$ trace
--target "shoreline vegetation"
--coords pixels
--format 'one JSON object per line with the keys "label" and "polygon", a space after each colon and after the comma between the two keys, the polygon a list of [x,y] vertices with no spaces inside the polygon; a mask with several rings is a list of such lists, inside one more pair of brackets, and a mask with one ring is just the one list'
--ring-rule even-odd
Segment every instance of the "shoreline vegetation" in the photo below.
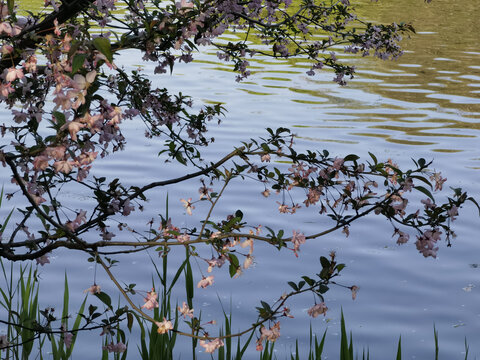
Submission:
{"label": "shoreline vegetation", "polygon": [[[7,327],[7,334],[0,334],[1,359],[8,359],[68,359],[77,358],[79,349],[74,353],[77,337],[83,331],[95,331],[109,334],[105,337],[103,346],[96,359],[110,359],[113,352],[113,359],[139,358],[145,360],[161,360],[178,359],[176,348],[176,336],[177,322],[170,333],[159,334],[156,327],[150,324],[138,316],[132,317],[126,316],[120,305],[115,309],[108,295],[104,293],[93,293],[106,307],[106,312],[111,312],[110,322],[96,320],[101,316],[98,307],[91,305],[86,309],[87,294],[78,309],[69,308],[69,291],[67,274],[65,274],[63,302],[61,309],[61,317],[57,317],[54,308],[42,309],[38,301],[39,288],[38,269],[31,265],[27,267],[18,266],[18,272],[14,268],[12,262],[8,268],[0,259],[2,274],[0,293],[0,313],[8,312],[8,321],[0,320],[1,324]],[[293,360],[319,360],[332,357],[324,352],[327,330],[318,335],[314,333],[310,324],[308,348],[299,347],[298,338],[294,343],[295,350],[290,353],[280,353],[275,350],[275,342],[266,342],[263,350],[258,353],[258,360],[284,359]],[[339,344],[339,360],[367,360],[376,358],[374,344],[361,348],[356,345],[352,331],[348,332],[344,315],[341,309]],[[243,360],[245,352],[254,338],[255,330],[233,342],[230,337],[212,358],[220,360]],[[172,308],[172,302],[168,291],[165,286],[160,292],[168,297],[161,299],[162,308],[154,317],[170,316],[173,312],[177,315],[181,307]],[[231,336],[232,320],[232,313],[223,313],[223,323],[219,328],[220,336]],[[432,358],[438,360],[440,355],[439,333],[433,324],[433,335]],[[196,339],[191,341],[192,360],[201,355],[200,346]],[[409,344],[403,344],[400,335],[395,356],[396,360],[402,360],[402,349]],[[138,344],[129,336],[133,327],[137,327],[141,334]],[[117,324],[126,319],[129,323],[129,332],[122,331]],[[465,360],[469,359],[469,346],[466,337],[463,346]],[[86,325],[81,326],[81,320],[90,318]],[[17,339],[17,343],[9,343],[7,339]],[[14,278],[13,273],[18,273],[18,279]]]}

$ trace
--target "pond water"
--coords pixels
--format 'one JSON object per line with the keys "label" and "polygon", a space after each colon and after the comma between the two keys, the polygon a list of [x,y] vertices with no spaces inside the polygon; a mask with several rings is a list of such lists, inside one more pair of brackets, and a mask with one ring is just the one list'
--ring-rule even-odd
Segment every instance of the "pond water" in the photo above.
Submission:
{"label": "pond water", "polygon": [[[385,1],[376,3],[364,0],[357,2],[360,15],[380,22],[411,21],[418,32],[404,42],[406,54],[395,62],[384,62],[368,58],[350,58],[358,69],[358,76],[344,88],[332,82],[333,74],[325,73],[313,78],[304,75],[308,65],[297,62],[259,59],[250,61],[255,74],[239,85],[227,66],[217,62],[215,54],[207,50],[197,56],[194,63],[177,67],[172,76],[157,77],[158,85],[192,95],[196,102],[223,102],[228,112],[221,126],[213,126],[210,133],[217,141],[204,153],[207,160],[217,159],[244,140],[265,134],[264,127],[291,127],[296,135],[296,145],[304,149],[327,150],[338,156],[355,153],[366,159],[370,150],[380,159],[392,158],[401,165],[409,165],[412,158],[433,159],[435,168],[448,178],[449,186],[465,188],[479,198],[478,182],[480,167],[480,21],[480,6],[469,0],[436,0],[427,5],[420,0]],[[233,310],[233,330],[244,328],[255,320],[254,308],[260,300],[274,301],[287,289],[286,282],[319,271],[318,257],[337,250],[338,260],[347,264],[341,279],[342,283],[361,287],[357,299],[352,301],[348,290],[333,289],[325,295],[329,310],[325,318],[309,319],[305,311],[314,303],[312,297],[299,298],[289,305],[295,318],[282,321],[282,336],[276,345],[277,357],[283,359],[294,350],[297,337],[302,357],[306,351],[310,323],[319,336],[327,328],[326,353],[329,359],[338,359],[340,311],[342,307],[359,351],[369,348],[373,359],[393,358],[401,334],[404,359],[422,359],[434,357],[433,326],[439,331],[440,359],[463,359],[465,336],[470,346],[470,359],[480,355],[480,346],[476,343],[480,328],[480,266],[479,217],[472,205],[463,209],[455,227],[457,235],[452,247],[441,246],[438,259],[425,259],[417,252],[413,243],[398,247],[392,237],[392,227],[374,216],[352,226],[349,239],[340,233],[306,243],[298,259],[288,251],[281,252],[260,245],[256,247],[256,265],[236,280],[229,279],[226,268],[216,272],[215,287],[196,292],[196,309],[201,310],[205,321],[222,318],[220,300],[227,311]],[[124,124],[129,142],[125,151],[98,162],[93,174],[119,178],[128,184],[171,178],[182,173],[183,168],[167,166],[155,157],[162,144],[143,138],[141,125],[131,122]],[[284,229],[288,232],[299,229],[306,233],[318,231],[326,221],[305,210],[294,216],[279,215],[274,200],[260,198],[261,189],[252,183],[235,182],[220,204],[217,217],[242,209],[250,222]],[[72,294],[79,294],[93,282],[93,268],[80,256],[57,252],[49,265],[42,268],[42,300],[45,306],[57,306],[65,270],[69,276]],[[122,258],[115,272],[124,283],[137,283],[137,288],[147,290],[151,287],[152,267],[147,256],[130,256]],[[201,208],[192,216],[184,215],[178,199],[197,196],[198,180],[182,186],[168,189],[170,211],[175,223],[191,225],[200,219]],[[151,218],[164,211],[166,191],[155,191],[148,194],[151,200],[143,213],[136,211],[128,221],[141,229]],[[89,200],[72,191],[61,195],[74,208],[83,208]],[[120,58],[126,68],[141,65],[137,52],[126,52]],[[97,273],[97,282],[108,289],[108,278]],[[99,345],[100,337],[94,333],[87,340]],[[175,295],[180,303],[185,299],[179,288]],[[132,345],[129,358],[136,359],[136,350]],[[172,262],[176,263],[182,255],[174,252]],[[99,351],[95,348],[88,352],[94,359]],[[258,358],[253,348],[246,358]],[[181,358],[188,358],[188,345]],[[6,191],[12,189],[5,178]]]}

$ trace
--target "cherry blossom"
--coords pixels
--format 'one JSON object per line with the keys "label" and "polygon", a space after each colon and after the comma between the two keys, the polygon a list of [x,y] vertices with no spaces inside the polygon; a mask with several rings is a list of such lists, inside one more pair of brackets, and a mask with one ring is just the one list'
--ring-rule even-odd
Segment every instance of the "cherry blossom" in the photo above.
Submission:
{"label": "cherry blossom", "polygon": [[184,208],[185,208],[188,215],[192,215],[192,210],[196,208],[192,205],[192,198],[190,198],[187,200],[182,199],[180,200],[183,204]]}
{"label": "cherry blossom", "polygon": [[49,256],[45,254],[40,257],[36,259],[36,263],[41,265],[42,266],[43,266],[48,263],[50,263]]}
{"label": "cherry blossom", "polygon": [[61,172],[65,174],[69,174],[72,170],[75,164],[75,162],[71,161],[66,161],[61,160],[63,161],[58,161],[54,162],[53,166],[54,166],[56,172]]}
{"label": "cherry blossom", "polygon": [[293,243],[294,249],[293,249],[296,256],[298,257],[298,253],[301,244],[303,244],[306,242],[306,238],[304,234],[296,231],[294,229],[293,234],[291,241]]}
{"label": "cherry blossom", "polygon": [[92,294],[92,295],[101,293],[101,287],[99,285],[95,284],[93,285],[85,290],[84,289],[84,293],[88,293]]}
{"label": "cherry blossom", "polygon": [[154,291],[153,287],[151,291],[146,294],[148,295],[144,298],[145,304],[140,308],[144,308],[148,310],[152,310],[154,308],[158,308],[159,306],[157,299],[158,299],[158,294]]}
{"label": "cherry blossom", "polygon": [[61,328],[63,337],[63,341],[67,349],[71,346],[73,338],[73,334],[71,332],[67,332],[66,324],[62,323]]}
{"label": "cherry blossom", "polygon": [[323,301],[322,303],[316,304],[313,306],[307,311],[308,315],[313,316],[311,317],[315,318],[319,315],[323,315],[322,314],[325,316],[328,309]]}
{"label": "cherry blossom", "polygon": [[119,353],[125,352],[127,348],[125,344],[121,342],[119,342],[115,344],[112,342],[107,345],[102,347],[103,350],[107,350],[108,352]]}
{"label": "cherry blossom", "polygon": [[205,260],[208,264],[209,265],[207,271],[208,273],[212,272],[213,268],[216,267],[222,267],[225,262],[226,259],[225,256],[220,256],[219,258],[211,257],[213,258],[209,260]]}
{"label": "cherry blossom", "polygon": [[23,70],[21,69],[12,68],[8,69],[5,79],[7,82],[11,82],[17,79],[20,79],[24,77]]}
{"label": "cherry blossom", "polygon": [[261,327],[260,332],[261,336],[257,341],[256,351],[262,351],[263,347],[262,342],[265,340],[272,342],[275,342],[280,336],[280,322],[276,322],[273,326],[268,329],[264,326]]}
{"label": "cherry blossom", "polygon": [[442,178],[441,173],[442,172],[436,172],[429,178],[434,181],[435,181],[435,191],[442,190],[444,182],[445,183],[447,179],[448,178]]}
{"label": "cherry blossom", "polygon": [[186,234],[181,234],[183,235],[179,235],[175,238],[180,242],[182,242],[182,243],[190,240],[190,235]]}
{"label": "cherry blossom", "polygon": [[35,170],[40,171],[42,171],[46,169],[49,165],[49,157],[45,155],[38,155],[40,156],[36,156],[33,162],[33,166]]}
{"label": "cherry blossom", "polygon": [[201,187],[200,187],[198,191],[200,195],[200,200],[205,197],[206,199],[210,199],[210,193],[214,190],[211,188],[209,188],[204,185]]}
{"label": "cherry blossom", "polygon": [[8,345],[9,347],[9,343],[6,335],[0,335],[0,349],[5,349]]}
{"label": "cherry blossom", "polygon": [[164,334],[173,329],[173,324],[164,317],[162,322],[158,322],[154,323],[157,325],[157,333],[162,334]]}
{"label": "cherry blossom", "polygon": [[243,264],[243,268],[246,269],[247,269],[253,264],[253,260],[254,260],[253,256],[249,255],[247,255]]}
{"label": "cherry blossom", "polygon": [[452,221],[456,220],[456,216],[458,215],[458,209],[454,204],[447,212],[448,216],[450,217]]}
{"label": "cherry blossom", "polygon": [[193,315],[194,309],[190,309],[186,303],[184,301],[182,304],[182,307],[178,307],[179,312],[183,315],[184,318],[189,317],[192,319],[193,319]]}
{"label": "cherry blossom", "polygon": [[202,280],[199,281],[197,285],[197,288],[206,288],[208,286],[212,285],[214,280],[214,276],[209,276],[207,277],[202,277]]}
{"label": "cherry blossom", "polygon": [[223,346],[224,346],[224,342],[218,338],[217,338],[212,341],[208,342],[203,341],[205,340],[200,340],[199,343],[205,350],[206,353],[212,353],[217,349]]}
{"label": "cherry blossom", "polygon": [[403,244],[407,243],[410,237],[409,234],[406,233],[399,230],[400,229],[395,229],[394,234],[393,236],[397,235],[399,236],[397,240],[397,244]]}
{"label": "cherry blossom", "polygon": [[359,287],[355,285],[351,286],[350,288],[352,295],[352,300],[355,300],[357,296],[357,293],[359,289]]}

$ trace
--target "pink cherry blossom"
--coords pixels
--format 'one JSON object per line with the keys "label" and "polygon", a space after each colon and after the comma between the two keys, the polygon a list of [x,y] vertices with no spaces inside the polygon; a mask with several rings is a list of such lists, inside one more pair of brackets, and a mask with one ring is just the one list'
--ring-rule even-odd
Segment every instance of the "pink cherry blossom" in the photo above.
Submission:
{"label": "pink cherry blossom", "polygon": [[11,34],[12,29],[11,25],[7,22],[4,22],[0,23],[0,33],[3,32],[5,32],[7,34]]}
{"label": "pink cherry blossom", "polygon": [[112,342],[106,346],[103,346],[102,349],[104,350],[108,350],[109,354],[111,352],[116,353],[120,353],[124,352],[127,348],[125,344],[121,342],[119,342],[116,344],[115,344]]}
{"label": "pink cherry blossom", "polygon": [[110,111],[108,115],[110,118],[108,124],[111,125],[115,126],[120,123],[123,117],[121,108],[116,106]]}
{"label": "pink cherry blossom", "polygon": [[313,306],[307,311],[308,315],[313,316],[311,317],[315,318],[319,315],[323,315],[322,314],[325,316],[328,309],[323,301],[320,303]]}
{"label": "pink cherry blossom", "polygon": [[294,249],[293,249],[296,256],[298,257],[298,253],[301,244],[303,244],[306,242],[306,238],[304,234],[296,231],[294,229],[293,234],[291,241],[293,243]]}
{"label": "pink cherry blossom", "polygon": [[450,217],[452,221],[456,220],[456,216],[458,215],[458,209],[454,204],[447,212],[448,216]]}
{"label": "pink cherry blossom", "polygon": [[164,317],[162,322],[156,322],[154,323],[158,326],[157,333],[162,334],[164,334],[173,329],[173,324]]}
{"label": "pink cherry blossom", "polygon": [[48,166],[49,157],[45,155],[40,155],[35,157],[32,163],[35,171],[41,171],[45,170]]}
{"label": "pink cherry blossom", "polygon": [[393,236],[397,235],[398,233],[399,237],[397,240],[397,244],[403,244],[408,242],[410,235],[406,233],[399,230],[400,229],[395,229]]}
{"label": "pink cherry blossom", "polygon": [[209,276],[207,277],[203,277],[202,280],[199,281],[197,285],[197,288],[205,288],[208,286],[212,285],[214,281],[214,276]]}
{"label": "pink cherry blossom", "polygon": [[63,341],[67,349],[70,348],[73,339],[73,335],[71,332],[67,332],[67,330],[66,325],[62,323],[61,328],[63,337]]}
{"label": "pink cherry blossom", "polygon": [[30,194],[30,195],[37,206],[38,205],[42,203],[47,201],[46,200],[46,199],[41,196],[41,195],[37,193],[35,194]]}
{"label": "pink cherry blossom", "polygon": [[93,295],[95,294],[99,294],[101,291],[101,287],[98,285],[94,283],[92,286],[84,290],[84,293],[89,293]]}
{"label": "pink cherry blossom", "polygon": [[190,309],[186,303],[184,301],[182,304],[182,307],[178,307],[178,309],[185,319],[187,316],[189,317],[192,319],[193,319],[193,315],[194,309]]}
{"label": "pink cherry blossom", "polygon": [[243,268],[246,269],[248,269],[253,263],[254,257],[250,255],[247,255],[247,256],[243,264]]}
{"label": "pink cherry blossom", "polygon": [[207,270],[207,272],[211,273],[214,267],[218,267],[218,268],[222,267],[225,262],[225,256],[223,256],[223,255],[218,258],[212,257],[213,258],[209,260],[205,260],[208,264],[209,266]]}
{"label": "pink cherry blossom", "polygon": [[72,170],[75,163],[76,162],[70,161],[56,161],[53,165],[55,169],[56,173],[61,172],[65,174],[69,174]]}
{"label": "pink cherry blossom", "polygon": [[11,86],[11,83],[3,84],[2,82],[0,85],[0,94],[5,97],[8,97],[9,94],[15,91]]}
{"label": "pink cherry blossom", "polygon": [[140,308],[144,308],[148,310],[152,310],[154,308],[158,308],[159,306],[157,299],[158,297],[157,293],[155,292],[153,288],[152,289],[151,291],[147,293],[147,297],[145,299],[144,297],[145,304]]}
{"label": "pink cherry blossom", "polygon": [[336,158],[333,163],[332,167],[336,170],[340,170],[340,169],[344,162],[344,159],[342,158]]}
{"label": "pink cherry blossom", "polygon": [[63,111],[64,110],[68,110],[71,109],[72,103],[72,102],[69,96],[68,96],[64,93],[60,91],[60,92],[57,93],[55,99],[54,97],[53,101],[56,105],[55,108],[57,108],[61,107]]}
{"label": "pink cherry blossom", "polygon": [[224,346],[224,342],[218,338],[215,339],[215,340],[208,342],[208,343],[203,340],[199,340],[201,341],[199,342],[200,346],[204,347],[206,353],[212,353],[217,349],[223,346]]}
{"label": "pink cherry blossom", "polygon": [[403,186],[403,190],[406,191],[411,191],[414,186],[413,179],[409,177],[404,181]]}
{"label": "pink cherry blossom", "polygon": [[48,263],[50,263],[50,262],[49,258],[47,254],[45,254],[40,257],[35,259],[37,264],[41,264],[39,265],[43,266]]}
{"label": "pink cherry blossom", "polygon": [[441,173],[442,172],[435,172],[431,177],[430,175],[430,180],[436,181],[435,182],[435,191],[440,190],[442,190],[444,182],[445,183],[447,179],[448,178],[442,178]]}
{"label": "pink cherry blossom", "polygon": [[425,206],[426,211],[428,209],[434,209],[436,206],[436,204],[431,201],[430,198],[426,198],[428,199],[423,199],[422,198],[421,203],[425,205]]}
{"label": "pink cherry blossom", "polygon": [[268,154],[263,155],[261,157],[261,161],[264,162],[270,162],[271,158],[272,157]]}
{"label": "pink cherry blossom", "polygon": [[75,231],[76,228],[82,224],[80,223],[86,223],[86,211],[82,210],[79,213],[78,211],[76,218],[72,221],[67,222],[66,226],[68,227],[70,231]]}
{"label": "pink cherry blossom", "polygon": [[261,335],[259,339],[257,341],[257,348],[256,346],[257,351],[259,351],[263,350],[262,342],[265,340],[272,342],[275,342],[280,336],[280,322],[276,322],[273,326],[268,329],[266,327],[262,326],[260,330]]}
{"label": "pink cherry blossom", "polygon": [[[240,243],[240,246],[243,248],[250,247],[249,254],[250,256],[253,252],[254,248],[254,243],[253,239],[250,238]],[[251,232],[249,233],[253,235],[253,231],[249,231]]]}
{"label": "pink cherry blossom", "polygon": [[176,239],[180,242],[182,243],[188,241],[190,241],[190,235],[186,234],[181,234],[183,235],[178,235]]}
{"label": "pink cherry blossom", "polygon": [[0,349],[3,349],[7,347],[8,345],[9,347],[9,343],[6,335],[0,335]]}
{"label": "pink cherry blossom", "polygon": [[85,77],[83,75],[79,74],[75,74],[73,78],[73,80],[77,89],[81,90],[85,89],[87,85],[87,81]]}
{"label": "pink cherry blossom", "polygon": [[426,231],[420,236],[417,236],[416,247],[419,252],[425,257],[431,257],[436,258],[437,252],[439,248],[434,246],[439,239],[440,241],[440,235],[443,233],[435,227],[434,229]]}
{"label": "pink cherry blossom", "polygon": [[69,122],[68,122],[59,129],[62,130],[68,129],[70,136],[73,141],[77,141],[77,134],[79,130],[87,126],[77,121],[71,121]]}
{"label": "pink cherry blossom", "polygon": [[359,287],[355,285],[354,284],[351,288],[350,286],[352,296],[352,300],[355,300],[357,295],[357,293],[359,289]]}
{"label": "pink cherry blossom", "polygon": [[200,200],[205,197],[205,198],[209,200],[210,198],[210,193],[214,190],[211,188],[209,188],[204,185],[201,187],[200,187],[198,191],[200,195]]}
{"label": "pink cherry blossom", "polygon": [[17,79],[20,79],[24,77],[23,71],[22,69],[10,68],[9,68],[5,77],[5,79],[7,82],[11,82]]}
{"label": "pink cherry blossom", "polygon": [[45,153],[50,157],[54,158],[56,160],[60,160],[64,158],[66,150],[66,147],[64,146],[58,146],[54,147],[48,147],[45,149]]}
{"label": "pink cherry blossom", "polygon": [[289,211],[289,209],[287,205],[282,203],[279,203],[277,200],[277,202],[279,205],[278,209],[280,213],[288,213]]}
{"label": "pink cherry blossom", "polygon": [[192,210],[196,208],[192,205],[192,198],[187,199],[189,200],[182,199],[180,200],[183,204],[184,208],[185,208],[188,215],[192,215]]}

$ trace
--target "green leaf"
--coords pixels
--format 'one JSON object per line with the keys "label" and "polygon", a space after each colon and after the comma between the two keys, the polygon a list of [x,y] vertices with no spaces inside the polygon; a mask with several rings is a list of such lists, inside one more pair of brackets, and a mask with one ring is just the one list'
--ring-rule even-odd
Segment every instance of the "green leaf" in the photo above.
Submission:
{"label": "green leaf", "polygon": [[235,217],[239,218],[241,220],[243,217],[243,212],[239,210],[238,209],[235,213]]}
{"label": "green leaf", "polygon": [[111,46],[110,41],[108,38],[102,37],[98,37],[93,40],[93,44],[97,50],[103,54],[107,59],[110,63],[113,62],[113,55],[111,51]]}
{"label": "green leaf", "polygon": [[296,291],[298,291],[298,287],[297,286],[294,282],[290,281],[287,283]]}
{"label": "green leaf", "polygon": [[133,324],[134,317],[133,316],[131,312],[128,312],[127,315],[127,326],[130,332],[131,332]]}
{"label": "green leaf", "polygon": [[233,254],[229,254],[228,257],[229,257],[232,264],[236,267],[240,266],[239,265],[239,261],[238,258],[234,255]]}
{"label": "green leaf", "polygon": [[15,5],[15,1],[13,0],[7,0],[8,11],[10,14],[14,14],[15,13],[14,9]]}
{"label": "green leaf", "polygon": [[480,215],[480,207],[478,203],[473,197],[470,197],[466,199],[474,203],[479,211],[479,217]]}
{"label": "green leaf", "polygon": [[270,312],[272,311],[270,305],[264,301],[262,300],[260,301],[264,309],[268,310]]}
{"label": "green leaf", "polygon": [[56,111],[53,111],[52,113],[56,120],[57,126],[59,127],[63,126],[66,122],[66,119],[64,114],[60,112]]}
{"label": "green leaf", "polygon": [[345,321],[343,313],[343,309],[342,308],[341,315],[341,331],[340,352],[340,360],[350,360],[348,356],[349,355],[348,340],[346,332]]}
{"label": "green leaf", "polygon": [[98,293],[94,294],[96,297],[111,309],[113,309],[111,303],[111,299],[109,295],[103,292]]}
{"label": "green leaf", "polygon": [[411,178],[417,179],[423,182],[429,186],[431,189],[432,187],[432,185],[430,181],[429,181],[424,177],[416,175],[410,175]]}
{"label": "green leaf", "polygon": [[79,69],[83,67],[84,62],[86,58],[86,54],[76,54],[73,59],[72,64],[72,73],[75,74]]}
{"label": "green leaf", "polygon": [[348,155],[344,158],[344,162],[351,161],[355,161],[359,159],[360,157],[354,154],[350,154]]}
{"label": "green leaf", "polygon": [[423,193],[429,197],[434,203],[435,201],[435,200],[433,196],[429,190],[422,186],[416,186],[413,188]]}
{"label": "green leaf", "polygon": [[344,264],[338,264],[336,267],[337,271],[339,272],[344,269],[346,265]]}
{"label": "green leaf", "polygon": [[398,342],[397,354],[396,356],[396,360],[401,360],[401,335]]}
{"label": "green leaf", "polygon": [[306,282],[309,286],[313,286],[315,282],[314,280],[306,276],[302,276],[302,277]]}
{"label": "green leaf", "polygon": [[373,153],[369,152],[369,154],[374,162],[375,166],[378,162],[378,161],[376,157]]}
{"label": "green leaf", "polygon": [[229,273],[231,277],[235,276],[237,272],[238,266],[233,265],[235,264],[230,264],[229,267]]}
{"label": "green leaf", "polygon": [[322,294],[326,293],[329,289],[329,287],[323,284],[319,285],[319,290],[318,290],[320,294]]}
{"label": "green leaf", "polygon": [[323,268],[328,268],[330,267],[330,263],[326,257],[322,256],[320,258],[320,262]]}

